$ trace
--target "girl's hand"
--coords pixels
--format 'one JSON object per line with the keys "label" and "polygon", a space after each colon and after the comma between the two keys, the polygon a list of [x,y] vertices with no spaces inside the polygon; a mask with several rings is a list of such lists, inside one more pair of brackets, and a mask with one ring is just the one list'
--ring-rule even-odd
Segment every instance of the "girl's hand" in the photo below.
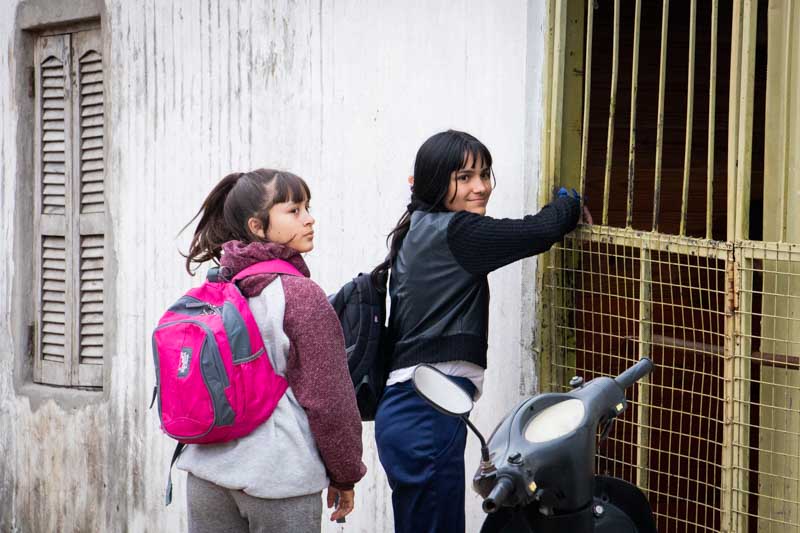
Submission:
{"label": "girl's hand", "polygon": [[591,214],[587,206],[585,204],[583,207],[583,211],[579,223],[591,225],[593,224],[593,219]]}
{"label": "girl's hand", "polygon": [[[581,196],[574,188],[569,190],[565,187],[553,188],[553,199],[564,197],[570,197],[581,201]],[[584,203],[579,223],[589,225],[593,224],[593,217]]]}
{"label": "girl's hand", "polygon": [[331,521],[344,521],[344,517],[351,513],[354,507],[354,490],[341,490],[329,485],[327,493],[327,507],[332,508],[335,504],[336,507],[330,518]]}

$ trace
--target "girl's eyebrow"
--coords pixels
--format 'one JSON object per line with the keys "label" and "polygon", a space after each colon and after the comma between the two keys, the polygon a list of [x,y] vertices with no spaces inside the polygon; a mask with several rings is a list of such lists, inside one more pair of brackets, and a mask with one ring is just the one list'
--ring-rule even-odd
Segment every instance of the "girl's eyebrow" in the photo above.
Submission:
{"label": "girl's eyebrow", "polygon": [[489,170],[489,167],[484,167],[480,169],[472,168],[467,169],[469,168],[460,169],[457,174],[476,172],[483,172]]}

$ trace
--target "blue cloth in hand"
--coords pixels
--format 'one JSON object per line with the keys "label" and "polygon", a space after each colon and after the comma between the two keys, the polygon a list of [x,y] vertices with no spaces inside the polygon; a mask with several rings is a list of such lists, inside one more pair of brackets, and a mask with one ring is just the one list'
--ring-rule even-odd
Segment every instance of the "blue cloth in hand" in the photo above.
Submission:
{"label": "blue cloth in hand", "polygon": [[565,187],[561,186],[556,193],[556,197],[571,197],[580,201],[581,197],[577,191],[573,188],[569,190]]}

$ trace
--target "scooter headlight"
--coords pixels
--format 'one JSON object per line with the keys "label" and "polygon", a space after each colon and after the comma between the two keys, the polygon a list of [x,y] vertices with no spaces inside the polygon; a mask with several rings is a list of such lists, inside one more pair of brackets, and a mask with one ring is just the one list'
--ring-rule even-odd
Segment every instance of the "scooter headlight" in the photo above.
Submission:
{"label": "scooter headlight", "polygon": [[580,426],[585,414],[584,404],[581,400],[572,398],[558,403],[546,408],[532,418],[526,426],[524,433],[526,440],[533,443],[543,443],[559,438],[573,431]]}

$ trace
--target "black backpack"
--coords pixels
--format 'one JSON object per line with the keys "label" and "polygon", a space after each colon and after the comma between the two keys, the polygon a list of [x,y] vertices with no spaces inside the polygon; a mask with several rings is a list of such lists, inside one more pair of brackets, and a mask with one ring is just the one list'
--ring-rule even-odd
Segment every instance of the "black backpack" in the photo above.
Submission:
{"label": "black backpack", "polygon": [[378,404],[384,389],[388,374],[391,344],[386,326],[385,286],[379,287],[374,283],[370,274],[361,273],[328,298],[339,318],[344,335],[349,371],[354,386],[359,412],[363,421],[370,421],[374,420]]}

